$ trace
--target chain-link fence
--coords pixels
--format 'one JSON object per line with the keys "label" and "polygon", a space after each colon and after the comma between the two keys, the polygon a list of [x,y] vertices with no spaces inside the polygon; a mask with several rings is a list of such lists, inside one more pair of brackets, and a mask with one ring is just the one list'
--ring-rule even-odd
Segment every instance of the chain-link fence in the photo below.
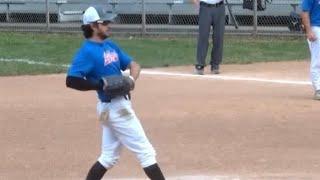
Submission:
{"label": "chain-link fence", "polygon": [[[113,33],[136,34],[166,34],[173,35],[177,34],[190,35],[196,34],[198,30],[198,10],[191,0],[93,0],[89,1],[85,0],[0,0],[0,30],[5,31],[37,31],[60,32],[69,32],[80,31],[81,19],[83,11],[89,6],[98,4],[106,7],[108,11],[119,14],[113,27]],[[300,0],[225,0],[226,8],[226,33],[249,34],[281,34],[298,35],[302,34],[301,29],[301,21],[299,17],[299,6]]]}

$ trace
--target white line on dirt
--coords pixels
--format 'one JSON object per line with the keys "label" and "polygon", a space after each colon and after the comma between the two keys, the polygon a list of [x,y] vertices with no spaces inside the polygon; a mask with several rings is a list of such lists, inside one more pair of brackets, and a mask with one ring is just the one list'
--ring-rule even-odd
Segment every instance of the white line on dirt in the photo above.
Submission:
{"label": "white line on dirt", "polygon": [[69,67],[69,65],[63,64],[54,64],[45,62],[35,61],[30,60],[26,59],[10,59],[0,58],[0,61],[5,62],[14,62],[25,63],[33,65],[37,65],[52,66],[65,67]]}
{"label": "white line on dirt", "polygon": [[309,85],[312,83],[307,81],[291,80],[271,79],[260,78],[248,77],[231,76],[219,75],[200,75],[181,73],[176,73],[157,71],[145,70],[141,73],[149,75],[156,75],[173,76],[177,77],[177,76],[181,77],[200,78],[206,79],[225,80],[244,81],[248,81],[265,82],[272,83],[285,84],[304,85]]}
{"label": "white line on dirt", "polygon": [[[142,70],[142,74],[148,75],[167,76],[179,77],[192,78],[210,79],[217,80],[223,80],[244,81],[252,81],[259,82],[274,83],[283,84],[302,85],[311,85],[311,82],[307,81],[292,80],[272,79],[261,78],[249,77],[232,76],[218,75],[199,75],[183,73],[172,72],[168,72],[151,70]],[[34,65],[55,66],[65,67],[66,68],[70,66],[66,64],[55,64],[44,62],[34,61],[26,59],[10,59],[0,58],[0,61],[5,62],[14,62],[25,63]]]}

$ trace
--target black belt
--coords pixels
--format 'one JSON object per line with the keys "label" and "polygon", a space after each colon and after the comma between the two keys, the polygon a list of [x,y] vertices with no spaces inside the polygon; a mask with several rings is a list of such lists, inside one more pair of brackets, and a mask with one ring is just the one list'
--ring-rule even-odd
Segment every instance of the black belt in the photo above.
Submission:
{"label": "black belt", "polygon": [[[113,98],[107,98],[107,99],[100,101],[103,103],[110,103]],[[130,100],[131,99],[131,95],[130,94],[122,96],[127,100]]]}
{"label": "black belt", "polygon": [[200,5],[208,7],[218,7],[224,4],[224,2],[222,1],[218,2],[220,3],[212,4],[206,3],[202,1],[201,0]]}
{"label": "black belt", "polygon": [[104,103],[110,103],[111,102],[111,98],[107,98],[109,99],[102,100],[101,102]]}

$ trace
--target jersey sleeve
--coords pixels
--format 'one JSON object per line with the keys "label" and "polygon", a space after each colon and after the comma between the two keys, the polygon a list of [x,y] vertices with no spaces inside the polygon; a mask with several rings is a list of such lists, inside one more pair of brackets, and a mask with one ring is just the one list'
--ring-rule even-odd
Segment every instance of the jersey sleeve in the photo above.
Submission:
{"label": "jersey sleeve", "polygon": [[120,67],[122,71],[126,70],[131,62],[133,61],[132,57],[131,57],[118,46],[114,43],[111,41],[109,41],[109,42],[116,51],[117,52],[120,63]]}
{"label": "jersey sleeve", "polygon": [[313,0],[302,0],[301,6],[301,10],[304,12],[309,12],[312,8]]}
{"label": "jersey sleeve", "polygon": [[83,78],[87,76],[92,70],[94,66],[93,65],[93,61],[91,61],[88,57],[87,59],[86,52],[85,53],[84,49],[80,49],[76,54],[69,68],[67,75],[70,76],[79,77]]}

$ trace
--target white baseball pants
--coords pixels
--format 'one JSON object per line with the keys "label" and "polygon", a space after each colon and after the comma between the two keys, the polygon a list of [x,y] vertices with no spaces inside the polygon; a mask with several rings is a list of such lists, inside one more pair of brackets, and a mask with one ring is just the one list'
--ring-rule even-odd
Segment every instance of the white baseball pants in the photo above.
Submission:
{"label": "white baseball pants", "polygon": [[313,42],[312,42],[308,40],[308,42],[311,54],[311,55],[310,74],[312,83],[315,90],[320,90],[320,27],[312,27],[313,32],[316,34],[317,40]]}
{"label": "white baseball pants", "polygon": [[102,118],[101,122],[102,128],[102,151],[100,156],[98,160],[105,168],[109,169],[113,167],[116,163],[119,158],[121,149],[124,146],[131,151],[135,153],[140,163],[143,168],[147,167],[156,163],[156,155],[155,151],[153,147],[146,136],[142,126],[140,122],[132,108],[130,100],[126,100],[123,96],[118,98],[112,99],[110,103],[106,103],[98,102],[97,107],[97,111],[98,115]]}

